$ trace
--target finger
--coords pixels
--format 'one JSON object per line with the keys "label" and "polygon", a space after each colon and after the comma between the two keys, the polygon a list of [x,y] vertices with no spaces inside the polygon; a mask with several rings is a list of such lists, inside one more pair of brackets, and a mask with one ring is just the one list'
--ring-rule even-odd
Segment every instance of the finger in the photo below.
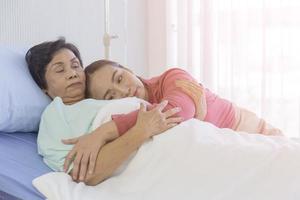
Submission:
{"label": "finger", "polygon": [[203,116],[199,114],[198,114],[193,118],[195,118],[201,121],[203,120]]}
{"label": "finger", "polygon": [[[174,126],[178,125],[178,123],[170,123],[166,125],[165,125],[162,131],[162,132],[166,131],[171,128],[176,127]],[[157,135],[156,133],[155,135]]]}
{"label": "finger", "polygon": [[181,117],[175,117],[171,118],[168,118],[166,121],[167,124],[171,124],[170,123],[172,124],[175,123],[179,123],[183,121],[184,119]]}
{"label": "finger", "polygon": [[167,125],[167,129],[169,129],[174,127],[179,124],[176,123],[171,123]]}
{"label": "finger", "polygon": [[185,81],[181,79],[175,81],[175,85],[177,86],[177,84],[181,84],[186,82]]}
{"label": "finger", "polygon": [[164,100],[159,104],[158,105],[156,108],[157,109],[160,111],[161,111],[168,105],[168,101],[166,100]]}
{"label": "finger", "polygon": [[180,87],[183,91],[184,92],[187,94],[193,99],[198,101],[202,96],[203,94],[202,90],[198,88],[199,89],[195,88],[187,87],[183,86],[185,87]]}
{"label": "finger", "polygon": [[77,154],[73,163],[74,163],[73,170],[73,180],[77,180],[78,178],[78,177],[80,166],[81,161],[83,154],[81,152],[77,153]]}
{"label": "finger", "polygon": [[195,101],[197,101],[193,103],[197,103],[196,102],[198,103],[200,101],[201,97],[202,96],[196,95],[193,93],[189,93],[188,95]]}
{"label": "finger", "polygon": [[194,92],[201,95],[202,93],[202,91],[200,87],[195,86],[195,84],[191,83],[189,84],[181,84],[179,87],[183,90],[187,92],[194,93]]}
{"label": "finger", "polygon": [[76,154],[76,150],[74,147],[67,155],[65,158],[64,165],[64,172],[67,172],[69,167],[73,160]]}
{"label": "finger", "polygon": [[64,139],[60,140],[65,144],[74,144],[78,142],[78,138],[80,137],[75,137],[77,138]]}
{"label": "finger", "polygon": [[176,107],[171,109],[170,109],[165,112],[164,113],[166,118],[168,118],[181,111],[181,108],[180,107]]}
{"label": "finger", "polygon": [[191,94],[195,92],[198,93],[200,92],[200,89],[198,88],[193,87],[191,82],[189,85],[189,83],[185,83],[179,82],[180,83],[176,83],[176,86],[183,90],[185,92],[189,94]]}
{"label": "finger", "polygon": [[203,89],[199,84],[192,81],[184,80],[177,80],[176,82],[176,86],[181,88],[185,90],[190,90],[200,92],[202,92],[202,88]]}
{"label": "finger", "polygon": [[140,103],[140,111],[146,111],[146,105],[145,107],[144,103]]}
{"label": "finger", "polygon": [[89,163],[88,163],[90,155],[90,153],[87,153],[83,155],[80,163],[80,167],[79,178],[80,181],[84,181],[86,175],[87,167]]}
{"label": "finger", "polygon": [[89,166],[88,173],[91,174],[94,172],[94,171],[96,160],[97,157],[95,153],[93,152],[92,152],[89,158],[89,164],[88,168]]}
{"label": "finger", "polygon": [[190,81],[184,80],[177,80],[176,79],[175,84],[177,87],[184,86],[188,86]]}
{"label": "finger", "polygon": [[176,86],[179,85],[190,86],[196,88],[200,88],[201,87],[197,82],[190,80],[177,80],[176,82]]}

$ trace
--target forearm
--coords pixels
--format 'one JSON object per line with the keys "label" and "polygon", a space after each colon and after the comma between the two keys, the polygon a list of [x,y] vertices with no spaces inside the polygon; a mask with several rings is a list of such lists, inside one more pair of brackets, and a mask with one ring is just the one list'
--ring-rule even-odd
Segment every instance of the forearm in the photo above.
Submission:
{"label": "forearm", "polygon": [[100,136],[101,134],[104,138],[104,142],[109,142],[119,137],[119,133],[116,125],[114,121],[112,120],[108,122],[107,122],[100,126],[92,132],[92,134],[96,134]]}
{"label": "forearm", "polygon": [[102,147],[98,154],[94,173],[92,175],[88,174],[84,182],[88,185],[95,185],[101,182],[112,175],[113,173],[132,153],[146,141],[149,137],[138,128],[135,126],[127,131],[127,133]]}

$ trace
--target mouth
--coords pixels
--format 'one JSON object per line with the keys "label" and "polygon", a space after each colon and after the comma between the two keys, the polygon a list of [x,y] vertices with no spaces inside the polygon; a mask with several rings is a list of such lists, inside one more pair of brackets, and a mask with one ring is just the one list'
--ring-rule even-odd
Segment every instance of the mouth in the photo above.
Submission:
{"label": "mouth", "polygon": [[82,85],[82,83],[80,82],[77,82],[73,83],[67,86],[69,87],[66,88],[73,87],[78,87]]}

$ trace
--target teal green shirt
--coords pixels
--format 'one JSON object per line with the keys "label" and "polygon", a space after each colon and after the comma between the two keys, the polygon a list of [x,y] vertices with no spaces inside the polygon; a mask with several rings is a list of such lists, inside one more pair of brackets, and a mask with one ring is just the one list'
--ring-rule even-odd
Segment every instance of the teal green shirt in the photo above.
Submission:
{"label": "teal green shirt", "polygon": [[45,163],[51,168],[56,171],[63,171],[63,166],[65,158],[69,151],[72,149],[73,145],[66,145],[59,141],[63,139],[67,139],[77,137],[91,132],[92,123],[98,112],[101,107],[105,106],[109,102],[106,100],[102,100],[86,99],[72,105],[65,105],[60,97],[56,97],[48,106],[43,113],[41,119],[37,141],[38,145],[38,153],[42,155]]}

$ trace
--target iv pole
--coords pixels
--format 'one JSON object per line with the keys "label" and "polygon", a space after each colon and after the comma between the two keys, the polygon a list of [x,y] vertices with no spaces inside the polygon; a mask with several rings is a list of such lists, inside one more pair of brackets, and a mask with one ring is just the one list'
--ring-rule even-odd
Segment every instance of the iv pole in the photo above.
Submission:
{"label": "iv pole", "polygon": [[104,1],[105,11],[105,20],[104,18],[105,24],[105,32],[103,36],[103,42],[105,50],[105,59],[109,59],[110,57],[110,43],[111,39],[115,39],[119,37],[116,35],[110,35],[110,26],[109,28],[110,22],[110,10],[109,1],[111,0],[106,0]]}

